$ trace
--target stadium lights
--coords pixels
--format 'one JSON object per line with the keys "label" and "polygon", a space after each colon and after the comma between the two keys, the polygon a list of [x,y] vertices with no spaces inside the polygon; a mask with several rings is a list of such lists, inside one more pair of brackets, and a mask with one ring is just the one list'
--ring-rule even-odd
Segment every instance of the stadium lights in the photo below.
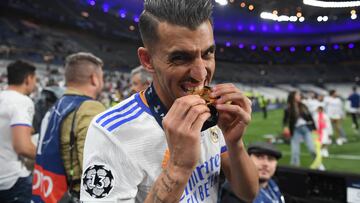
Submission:
{"label": "stadium lights", "polygon": [[[313,51],[315,52],[318,50],[322,52],[324,52],[327,50],[331,50],[331,48],[336,51],[344,48],[343,47],[343,46],[348,48],[349,49],[353,49],[356,47],[356,43],[349,43],[345,45],[333,44],[327,44],[329,45],[324,44],[315,46],[308,45],[304,46],[304,51],[309,52],[309,53]],[[248,45],[248,48],[253,51],[259,51],[261,50],[265,52],[280,52],[284,49],[288,48],[287,50],[291,53],[292,53],[296,52],[297,48],[295,45],[287,47],[276,46],[272,48],[270,46],[266,45],[259,47],[255,44],[250,44],[252,45]],[[243,49],[246,47],[244,43],[240,43],[236,45],[239,49]],[[234,44],[230,43],[232,42],[226,41],[225,44],[226,47],[230,47]]]}
{"label": "stadium lights", "polygon": [[353,20],[357,19],[357,14],[352,14],[351,17],[352,21]]}
{"label": "stadium lights", "polygon": [[275,14],[274,13],[276,12],[269,13],[271,12],[261,12],[260,16],[262,19],[266,19],[280,22],[285,22],[289,21],[291,22],[295,22],[299,19],[298,18],[297,16],[291,16],[283,15],[279,16]]}
{"label": "stadium lights", "polygon": [[126,14],[127,14],[126,10],[122,9],[121,8],[118,12],[119,16],[122,18],[126,18]]}
{"label": "stadium lights", "polygon": [[228,4],[228,1],[226,0],[215,0],[215,2],[222,6],[224,6]]}
{"label": "stadium lights", "polygon": [[251,11],[255,10],[254,9],[254,6],[253,5],[249,5],[248,9]]}
{"label": "stadium lights", "polygon": [[134,22],[138,23],[139,21],[139,17],[137,16],[134,17]]}
{"label": "stadium lights", "polygon": [[329,1],[309,0],[303,0],[303,3],[306,5],[317,7],[326,8],[338,8],[355,7],[360,6],[360,1],[342,1],[338,2],[332,1],[333,2]]}
{"label": "stadium lights", "polygon": [[324,22],[328,21],[328,16],[318,16],[317,19],[318,22],[324,21]]}
{"label": "stadium lights", "polygon": [[95,6],[96,2],[94,0],[90,0],[89,3],[91,6]]}
{"label": "stadium lights", "polygon": [[103,4],[102,8],[103,6],[103,10],[106,14],[109,10],[110,6],[107,4]]}

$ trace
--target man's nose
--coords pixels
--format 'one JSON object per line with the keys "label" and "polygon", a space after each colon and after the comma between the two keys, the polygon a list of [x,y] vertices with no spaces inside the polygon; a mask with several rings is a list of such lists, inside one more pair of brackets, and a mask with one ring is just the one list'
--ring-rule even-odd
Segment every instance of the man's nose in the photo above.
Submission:
{"label": "man's nose", "polygon": [[206,66],[205,62],[201,59],[196,59],[192,65],[192,67],[190,71],[190,76],[194,79],[201,82],[205,80],[206,78],[207,73]]}

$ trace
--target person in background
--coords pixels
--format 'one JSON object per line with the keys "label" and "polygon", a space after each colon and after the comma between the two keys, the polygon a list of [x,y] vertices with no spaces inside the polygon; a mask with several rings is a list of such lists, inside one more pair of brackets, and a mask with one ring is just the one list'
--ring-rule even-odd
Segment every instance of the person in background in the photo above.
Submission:
{"label": "person in background", "polygon": [[332,125],[334,128],[336,133],[335,136],[335,140],[337,145],[341,145],[346,142],[347,142],[347,137],[343,128],[342,124],[342,120],[345,116],[344,107],[342,100],[338,96],[336,92],[336,90],[330,90],[329,92],[329,96],[324,98],[325,106],[325,110],[331,121]]}
{"label": "person in background", "polygon": [[34,133],[39,133],[40,131],[41,124],[42,120],[47,112],[55,103],[62,95],[64,93],[64,89],[58,86],[46,86],[48,87],[44,87],[40,94],[40,98],[35,103],[35,112],[33,122]]}
{"label": "person in background", "polygon": [[263,119],[267,119],[267,107],[269,103],[269,100],[267,99],[262,95],[261,94],[258,98],[259,106],[261,109],[263,113]]}
{"label": "person in background", "polygon": [[310,167],[310,168],[314,169],[325,170],[325,167],[322,162],[322,157],[328,157],[329,153],[327,147],[330,143],[331,145],[330,137],[333,133],[331,122],[329,118],[325,112],[324,111],[324,105],[320,103],[319,104],[317,108],[317,112],[313,114],[313,119],[315,123],[317,129],[313,134],[313,138],[316,150],[316,157]]}
{"label": "person in background", "polygon": [[30,202],[31,198],[31,176],[21,159],[26,158],[31,160],[35,159],[36,149],[35,145],[31,142],[32,128],[32,124],[34,112],[34,102],[28,97],[36,89],[36,68],[31,64],[20,60],[9,64],[7,68],[8,88],[0,92],[0,165],[0,202],[6,202],[19,203]]}
{"label": "person in background", "polygon": [[[284,199],[277,184],[272,178],[275,173],[278,161],[282,156],[282,154],[273,144],[265,142],[256,142],[249,145],[247,150],[249,155],[251,159],[254,163],[257,169],[259,176],[260,191],[257,196],[252,203],[284,203]],[[220,203],[244,203],[244,201],[235,196],[228,182],[225,182],[222,188],[221,194]]]}
{"label": "person in background", "polygon": [[311,114],[307,107],[301,101],[301,95],[299,91],[293,91],[288,95],[287,106],[284,112],[284,116],[283,121],[284,131],[290,131],[291,139],[291,159],[290,164],[296,166],[300,166],[300,143],[304,140],[310,154],[314,159],[316,156],[315,146],[312,137],[312,131],[317,130]]}
{"label": "person in background", "polygon": [[152,78],[149,72],[141,65],[132,70],[131,73],[131,89],[132,93],[140,92],[140,91],[144,90],[151,84],[152,80]]}
{"label": "person in background", "polygon": [[[60,199],[72,198],[79,199],[80,182],[82,171],[82,166],[84,142],[89,125],[94,116],[104,111],[105,107],[100,102],[96,100],[100,94],[103,88],[103,63],[101,59],[90,53],[79,52],[71,55],[66,58],[65,65],[65,70],[66,90],[64,94],[55,104],[45,116],[41,125],[41,129],[35,165],[33,184],[33,195],[32,199],[35,203],[42,202],[50,203],[60,201]],[[52,184],[52,190],[48,186],[50,181]]]}
{"label": "person in background", "polygon": [[317,98],[318,95],[314,92],[309,92],[308,95],[307,99],[303,99],[302,102],[302,103],[306,105],[309,110],[311,114],[313,114],[317,112],[317,107],[318,107],[320,102]]}
{"label": "person in background", "polygon": [[357,92],[357,87],[355,86],[351,89],[353,90],[352,94],[348,97],[348,99],[350,103],[350,113],[352,118],[353,126],[354,129],[359,132],[358,116],[360,112],[360,96]]}

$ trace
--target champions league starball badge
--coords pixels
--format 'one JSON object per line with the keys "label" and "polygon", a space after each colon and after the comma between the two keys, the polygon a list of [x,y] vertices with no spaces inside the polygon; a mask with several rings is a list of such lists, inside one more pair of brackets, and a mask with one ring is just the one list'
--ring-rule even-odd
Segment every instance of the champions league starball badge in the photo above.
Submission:
{"label": "champions league starball badge", "polygon": [[85,170],[82,177],[84,190],[91,196],[95,198],[103,198],[110,194],[111,191],[114,186],[114,178],[112,172],[103,165],[92,165]]}

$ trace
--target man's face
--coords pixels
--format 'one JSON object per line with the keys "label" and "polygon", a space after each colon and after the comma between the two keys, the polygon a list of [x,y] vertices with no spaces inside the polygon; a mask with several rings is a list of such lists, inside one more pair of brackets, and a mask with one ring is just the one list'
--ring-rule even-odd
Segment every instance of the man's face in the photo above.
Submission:
{"label": "man's face", "polygon": [[277,163],[277,161],[275,157],[269,155],[263,154],[251,154],[250,157],[252,159],[258,170],[260,183],[268,181],[274,174],[276,169]]}
{"label": "man's face", "polygon": [[36,74],[32,74],[34,75],[28,75],[26,79],[27,90],[26,94],[29,95],[33,92],[36,88],[37,81]]}
{"label": "man's face", "polygon": [[150,55],[150,62],[155,73],[153,78],[153,82],[159,96],[167,107],[171,106],[175,99],[189,94],[188,90],[197,87],[202,87],[209,84],[213,76],[215,69],[215,48],[213,34],[213,30],[210,22],[204,22],[194,30],[191,30],[185,27],[173,25],[166,23],[159,23],[157,32],[159,38],[157,43],[152,47]]}
{"label": "man's face", "polygon": [[140,73],[138,73],[134,75],[131,78],[131,89],[135,94],[135,92],[139,92],[145,89],[146,89],[149,84],[147,83],[143,83],[141,80]]}

